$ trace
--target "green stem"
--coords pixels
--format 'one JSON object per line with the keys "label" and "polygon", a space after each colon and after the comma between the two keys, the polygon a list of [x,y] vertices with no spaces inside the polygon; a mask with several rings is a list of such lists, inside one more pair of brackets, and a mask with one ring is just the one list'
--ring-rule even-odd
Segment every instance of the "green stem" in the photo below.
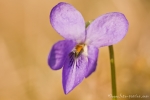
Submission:
{"label": "green stem", "polygon": [[[114,56],[113,45],[112,45],[110,46],[109,47],[110,60],[111,70],[111,74],[112,88],[112,100],[117,100],[117,95],[116,82],[115,68]],[[93,20],[91,21],[86,22],[86,29],[88,27]]]}
{"label": "green stem", "polygon": [[86,27],[85,25],[86,28],[90,25],[93,20],[89,21],[85,23]]}
{"label": "green stem", "polygon": [[117,100],[117,95],[116,82],[115,68],[114,56],[113,45],[109,46],[109,50],[110,60],[111,70],[111,74],[112,88],[112,100]]}

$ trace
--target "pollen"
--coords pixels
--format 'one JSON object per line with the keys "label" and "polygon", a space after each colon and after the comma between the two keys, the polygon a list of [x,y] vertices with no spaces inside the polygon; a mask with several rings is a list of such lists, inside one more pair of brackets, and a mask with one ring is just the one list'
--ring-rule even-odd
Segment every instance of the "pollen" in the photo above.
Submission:
{"label": "pollen", "polygon": [[82,53],[84,49],[83,49],[85,45],[83,44],[78,44],[77,46],[76,44],[75,51],[75,57],[77,57]]}

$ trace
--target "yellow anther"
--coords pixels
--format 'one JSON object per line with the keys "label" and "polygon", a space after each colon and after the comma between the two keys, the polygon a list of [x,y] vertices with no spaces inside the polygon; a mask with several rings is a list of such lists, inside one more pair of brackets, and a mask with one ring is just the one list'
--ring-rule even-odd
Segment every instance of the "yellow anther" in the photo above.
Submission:
{"label": "yellow anther", "polygon": [[84,44],[78,44],[75,48],[75,56],[78,57],[80,53],[81,54],[83,52]]}

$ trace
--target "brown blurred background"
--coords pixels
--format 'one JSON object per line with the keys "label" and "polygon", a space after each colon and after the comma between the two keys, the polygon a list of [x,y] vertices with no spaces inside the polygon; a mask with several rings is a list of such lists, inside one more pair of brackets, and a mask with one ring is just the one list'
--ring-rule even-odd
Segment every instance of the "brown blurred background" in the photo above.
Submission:
{"label": "brown blurred background", "polygon": [[[108,96],[111,95],[111,86],[110,69],[109,60],[108,47],[104,47],[100,49],[98,64],[96,72],[86,79],[70,93],[68,95],[64,95],[62,87],[61,78],[61,70],[57,71],[51,70],[47,64],[47,57],[52,46],[56,42],[63,38],[54,31],[49,22],[49,13],[53,6],[55,6],[61,0],[0,0],[0,100],[111,100],[111,97]],[[119,98],[119,100],[150,100],[150,4],[150,0],[63,0],[66,2],[70,3],[80,11],[84,17],[86,21],[97,18],[99,16],[108,12],[120,12],[124,13],[127,18],[129,22],[129,30],[127,35],[122,41],[115,45],[115,52],[117,81],[117,85],[118,95],[138,95],[142,96],[145,95],[149,96],[149,97],[138,99],[140,98],[133,98],[131,99],[127,97],[123,98]]]}

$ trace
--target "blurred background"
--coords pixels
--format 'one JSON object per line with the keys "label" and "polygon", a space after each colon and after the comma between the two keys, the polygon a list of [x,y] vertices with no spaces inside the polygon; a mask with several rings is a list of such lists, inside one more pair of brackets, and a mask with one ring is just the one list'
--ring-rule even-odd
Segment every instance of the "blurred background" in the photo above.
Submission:
{"label": "blurred background", "polygon": [[[60,35],[56,33],[50,24],[49,19],[49,14],[51,10],[61,0],[0,0],[0,100],[111,100],[111,80],[110,71],[109,56],[108,47],[100,48],[97,70],[88,78],[86,79],[78,86],[71,92],[67,95],[64,94],[61,81],[62,81],[62,70],[55,71],[51,70],[47,64],[47,58],[50,50],[53,44],[58,41],[63,39]],[[148,97],[138,98],[136,97],[131,99],[134,100],[150,100],[150,0],[64,0],[64,2],[68,2],[81,12],[86,21],[94,19],[103,14],[110,12],[120,12],[124,13],[127,18],[129,22],[129,30],[125,38],[120,42],[114,45],[116,67],[117,87],[118,92],[118,96],[123,95],[127,96],[134,95],[146,96]],[[124,97],[117,99],[121,100],[128,100],[132,98]]]}

